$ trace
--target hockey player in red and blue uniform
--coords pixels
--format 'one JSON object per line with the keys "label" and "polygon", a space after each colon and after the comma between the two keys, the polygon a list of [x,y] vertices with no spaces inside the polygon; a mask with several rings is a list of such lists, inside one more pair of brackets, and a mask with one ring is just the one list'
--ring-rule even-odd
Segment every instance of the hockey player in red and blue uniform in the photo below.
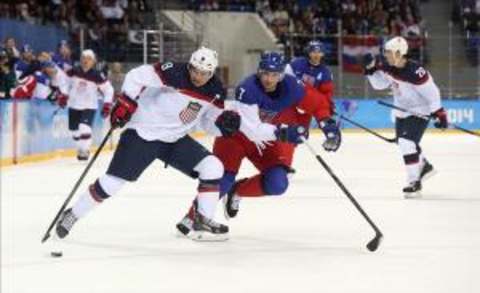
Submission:
{"label": "hockey player in red and blue uniform", "polygon": [[307,57],[297,57],[286,66],[285,73],[292,75],[303,81],[304,83],[312,86],[327,98],[327,99],[330,104],[330,108],[333,114],[334,109],[333,96],[334,86],[332,74],[328,68],[323,62],[323,58],[325,54],[325,46],[319,41],[314,40],[309,42],[308,46],[306,47]]}
{"label": "hockey player in red and blue uniform", "polygon": [[[307,130],[312,116],[316,118],[327,138],[323,145],[326,151],[336,151],[341,144],[341,133],[332,117],[327,99],[311,86],[303,83],[292,76],[284,74],[285,64],[283,55],[275,52],[267,52],[262,54],[257,73],[246,77],[236,88],[235,100],[229,106],[234,110],[239,113],[242,119],[239,132],[230,137],[216,137],[213,152],[224,164],[225,172],[221,182],[221,195],[224,196],[226,218],[236,217],[238,206],[241,197],[253,197],[281,195],[286,191],[289,183],[287,175],[291,168],[295,146],[302,141],[302,137],[308,136]],[[236,182],[236,177],[242,162],[245,158],[252,162],[260,174]],[[192,208],[177,226],[185,230],[191,217]]]}

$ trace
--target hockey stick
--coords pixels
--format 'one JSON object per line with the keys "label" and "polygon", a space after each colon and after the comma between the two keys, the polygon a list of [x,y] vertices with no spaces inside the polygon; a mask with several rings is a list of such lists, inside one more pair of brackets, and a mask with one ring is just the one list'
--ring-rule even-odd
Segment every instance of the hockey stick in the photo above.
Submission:
{"label": "hockey stick", "polygon": [[[429,115],[425,115],[411,111],[401,107],[391,104],[387,103],[383,101],[379,100],[380,101],[376,101],[381,105],[388,107],[407,113],[414,115],[418,117],[426,119],[430,119],[432,117]],[[472,135],[480,137],[480,134],[475,132],[456,125],[452,123],[448,123],[448,126]]]}
{"label": "hockey stick", "polygon": [[340,114],[335,113],[337,116],[353,125],[354,125],[367,132],[389,143],[396,143],[398,139],[394,138],[388,138],[366,127],[344,116]]}
{"label": "hockey stick", "polygon": [[55,117],[62,108],[61,107],[57,107],[52,114],[52,117]]}
{"label": "hockey stick", "polygon": [[115,127],[111,127],[103,139],[101,143],[93,156],[77,181],[72,190],[57,213],[46,232],[41,242],[43,243],[50,238],[50,233],[60,216],[63,212],[75,193],[85,177],[93,164],[96,160],[101,151],[111,135]]}
{"label": "hockey stick", "polygon": [[370,240],[366,246],[369,251],[376,251],[381,242],[383,238],[383,234],[375,224],[369,217],[353,196],[347,189],[325,161],[323,159],[315,150],[307,140],[305,137],[301,137],[301,139],[310,151],[316,158],[333,179],[343,192],[353,204],[374,230],[376,235],[372,240]]}

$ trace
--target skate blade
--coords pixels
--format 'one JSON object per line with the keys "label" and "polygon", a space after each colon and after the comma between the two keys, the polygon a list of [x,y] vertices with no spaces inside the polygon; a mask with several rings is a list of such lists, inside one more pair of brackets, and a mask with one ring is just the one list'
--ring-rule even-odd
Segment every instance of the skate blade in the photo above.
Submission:
{"label": "skate blade", "polygon": [[408,193],[404,193],[404,198],[407,199],[418,199],[422,197],[421,191],[417,191],[417,192]]}
{"label": "skate blade", "polygon": [[433,177],[433,176],[437,174],[437,172],[435,169],[425,175],[424,176],[421,180],[422,183]]}
{"label": "skate blade", "polygon": [[221,242],[226,241],[230,238],[228,233],[220,234],[214,234],[207,232],[203,232],[191,231],[187,237],[195,241],[202,242]]}
{"label": "skate blade", "polygon": [[187,239],[191,237],[189,237],[190,232],[186,234],[185,234],[179,230],[177,228],[175,232],[175,237],[178,238],[183,238]]}
{"label": "skate blade", "polygon": [[223,203],[224,211],[224,216],[226,220],[230,220],[231,219],[229,215],[228,216],[227,207],[227,195],[224,195],[222,199]]}

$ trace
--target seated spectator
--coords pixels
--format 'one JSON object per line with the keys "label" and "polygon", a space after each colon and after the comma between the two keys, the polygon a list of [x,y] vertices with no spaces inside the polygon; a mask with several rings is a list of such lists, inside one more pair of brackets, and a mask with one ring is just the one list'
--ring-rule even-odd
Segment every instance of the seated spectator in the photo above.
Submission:
{"label": "seated spectator", "polygon": [[73,65],[73,62],[71,58],[71,52],[70,47],[67,41],[65,40],[64,40],[59,43],[57,50],[53,55],[52,57],[52,61],[60,68],[65,72],[71,69]]}
{"label": "seated spectator", "polygon": [[121,6],[119,1],[117,0],[98,0],[100,11],[104,19],[109,20],[120,20],[123,18],[124,14],[124,10]]}
{"label": "seated spectator", "polygon": [[20,53],[18,49],[16,47],[16,43],[15,39],[11,37],[7,37],[4,42],[4,48],[9,58],[15,58],[15,59],[20,57]]}
{"label": "seated spectator", "polygon": [[0,52],[0,99],[7,99],[11,98],[10,91],[14,88],[16,83],[16,79],[15,74],[12,68],[11,61],[8,54],[6,50],[2,49]]}
{"label": "seated spectator", "polygon": [[17,79],[21,77],[28,70],[35,60],[35,57],[34,52],[30,45],[26,44],[22,46],[21,53],[21,57],[15,62],[14,67],[15,74]]}

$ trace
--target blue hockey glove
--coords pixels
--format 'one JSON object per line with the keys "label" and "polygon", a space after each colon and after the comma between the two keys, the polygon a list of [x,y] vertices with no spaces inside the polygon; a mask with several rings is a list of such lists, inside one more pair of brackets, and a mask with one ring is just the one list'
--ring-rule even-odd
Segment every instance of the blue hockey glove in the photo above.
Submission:
{"label": "blue hockey glove", "polygon": [[337,151],[341,144],[341,133],[334,119],[329,118],[318,122],[319,125],[322,130],[323,131],[326,138],[325,142],[322,144],[323,148],[327,151],[333,151],[333,152]]}
{"label": "blue hockey glove", "polygon": [[303,143],[301,137],[304,137],[306,134],[306,130],[303,126],[297,125],[292,125],[280,124],[282,125],[278,125],[275,134],[278,140],[283,142],[287,142],[295,144]]}

